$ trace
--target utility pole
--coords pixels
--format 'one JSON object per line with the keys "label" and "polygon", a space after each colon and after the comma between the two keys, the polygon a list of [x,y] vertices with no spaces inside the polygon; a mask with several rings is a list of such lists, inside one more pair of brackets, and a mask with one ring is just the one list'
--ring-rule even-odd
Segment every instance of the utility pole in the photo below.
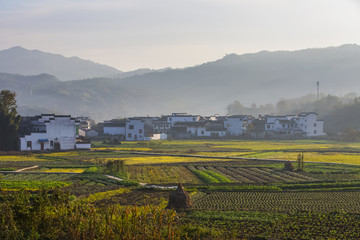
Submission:
{"label": "utility pole", "polygon": [[320,85],[319,81],[317,81],[317,101],[319,101],[319,89]]}

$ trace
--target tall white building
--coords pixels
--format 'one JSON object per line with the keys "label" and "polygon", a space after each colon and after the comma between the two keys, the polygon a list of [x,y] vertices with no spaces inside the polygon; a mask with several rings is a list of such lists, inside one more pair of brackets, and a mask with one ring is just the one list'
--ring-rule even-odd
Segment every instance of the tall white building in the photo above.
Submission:
{"label": "tall white building", "polygon": [[43,115],[32,117],[25,117],[23,121],[20,125],[20,131],[24,135],[18,139],[20,140],[19,148],[21,151],[25,151],[50,150],[68,150],[75,149],[77,134],[78,136],[79,121],[69,115],[65,115],[43,114]]}
{"label": "tall white building", "polygon": [[142,119],[133,118],[129,118],[126,122],[126,140],[129,141],[143,141],[145,136],[145,121]]}
{"label": "tall white building", "polygon": [[317,116],[319,116],[315,113],[302,113],[295,117],[294,120],[297,124],[297,126],[305,135],[310,137],[317,136],[324,136],[325,134],[323,131],[323,126],[324,122],[320,120],[317,120]]}

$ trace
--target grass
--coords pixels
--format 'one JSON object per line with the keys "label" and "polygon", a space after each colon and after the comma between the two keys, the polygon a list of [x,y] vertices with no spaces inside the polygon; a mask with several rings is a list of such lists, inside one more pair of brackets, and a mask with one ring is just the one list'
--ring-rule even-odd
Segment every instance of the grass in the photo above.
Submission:
{"label": "grass", "polygon": [[91,203],[101,200],[108,199],[116,195],[130,192],[132,190],[125,188],[120,188],[120,189],[109,191],[104,192],[100,192],[92,194],[85,198],[81,199],[82,202]]}
{"label": "grass", "polygon": [[69,182],[48,181],[0,181],[0,188],[3,190],[17,190],[21,189],[30,190],[49,189],[57,188],[71,185],[71,183]]}

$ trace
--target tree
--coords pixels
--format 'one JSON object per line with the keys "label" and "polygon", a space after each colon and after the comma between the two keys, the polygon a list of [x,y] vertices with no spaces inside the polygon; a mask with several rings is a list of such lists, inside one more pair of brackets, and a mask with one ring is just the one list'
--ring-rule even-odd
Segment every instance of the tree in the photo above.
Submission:
{"label": "tree", "polygon": [[17,135],[19,124],[21,120],[21,116],[17,114],[16,95],[16,93],[9,90],[1,90],[0,95],[0,150],[15,150],[17,147]]}
{"label": "tree", "polygon": [[299,153],[297,157],[298,167],[297,171],[298,170],[299,171],[303,171],[304,169],[304,155],[303,153]]}

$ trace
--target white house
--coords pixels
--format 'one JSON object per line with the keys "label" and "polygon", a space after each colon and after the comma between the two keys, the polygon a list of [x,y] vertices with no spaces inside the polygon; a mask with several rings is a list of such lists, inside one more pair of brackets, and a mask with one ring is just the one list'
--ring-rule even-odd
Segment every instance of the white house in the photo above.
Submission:
{"label": "white house", "polygon": [[141,119],[133,118],[129,118],[126,122],[126,140],[129,141],[143,141],[145,136],[145,121]]}
{"label": "white house", "polygon": [[121,135],[125,136],[126,132],[126,122],[121,120],[111,120],[109,121],[105,121],[104,124],[103,130],[104,134],[113,135]]}
{"label": "white house", "polygon": [[145,141],[160,140],[167,140],[167,134],[165,133],[158,133],[154,134],[150,137],[145,137],[144,139]]}
{"label": "white house", "polygon": [[152,127],[155,133],[170,133],[171,131],[171,123],[167,122],[168,121],[164,121],[158,120],[160,121],[155,121],[152,123]]}
{"label": "white house", "polygon": [[293,135],[295,134],[297,129],[297,124],[292,119],[296,116],[289,115],[287,116],[265,116],[265,130],[268,136],[274,135],[281,136],[286,136]]}
{"label": "white house", "polygon": [[227,135],[232,136],[241,136],[246,130],[246,126],[248,118],[248,116],[236,115],[232,115],[234,116],[227,116],[225,121],[224,119],[224,126],[226,129]]}
{"label": "white house", "polygon": [[201,117],[199,116],[201,115],[191,115],[184,113],[172,113],[172,115],[168,116],[166,116],[166,120],[169,124],[170,122],[172,127],[176,122],[199,122]]}
{"label": "white house", "polygon": [[299,135],[311,137],[320,136],[324,136],[325,134],[323,131],[323,121],[317,120],[317,113],[302,113],[298,115],[276,116],[265,116],[265,131],[268,136],[279,136]]}
{"label": "white house", "polygon": [[324,136],[325,134],[323,131],[323,126],[324,122],[320,120],[317,120],[317,116],[319,116],[315,113],[310,113],[302,113],[295,117],[294,120],[297,124],[298,128],[307,136],[311,137],[318,136]]}
{"label": "white house", "polygon": [[76,139],[78,132],[79,121],[76,120],[69,115],[64,115],[45,114],[29,118],[24,118],[24,123],[19,125],[23,128],[22,129],[23,136],[19,138],[20,142],[20,146],[19,147],[21,151],[32,150],[70,150],[75,149]]}

